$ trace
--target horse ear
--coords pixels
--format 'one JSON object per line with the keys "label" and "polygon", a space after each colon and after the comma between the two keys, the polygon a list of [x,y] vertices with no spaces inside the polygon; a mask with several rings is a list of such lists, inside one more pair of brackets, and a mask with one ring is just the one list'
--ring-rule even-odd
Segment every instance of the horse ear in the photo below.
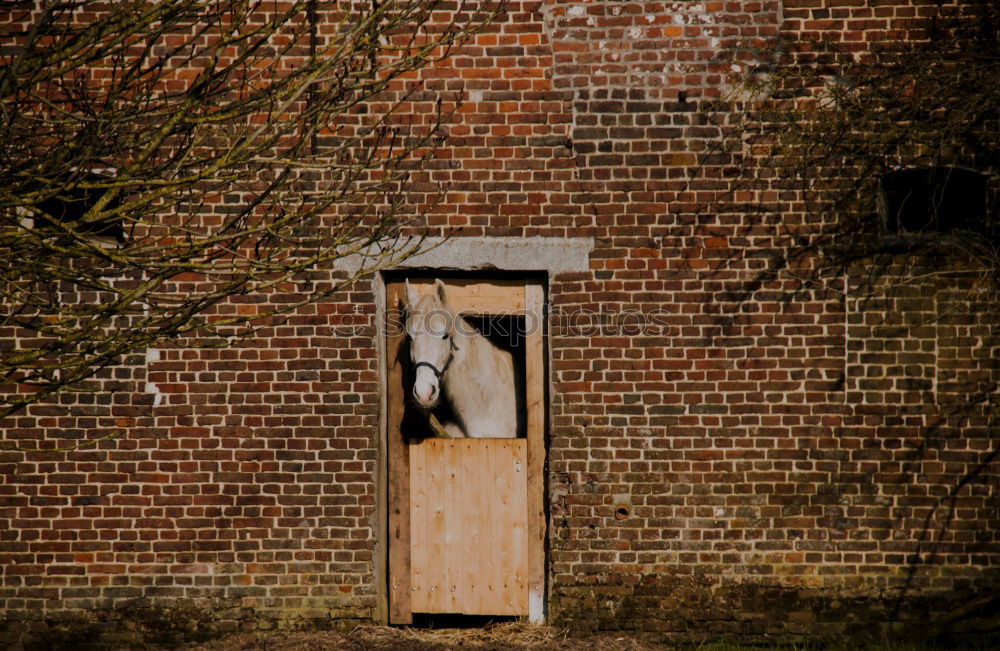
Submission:
{"label": "horse ear", "polygon": [[438,278],[435,283],[435,287],[438,298],[443,306],[447,304],[447,292],[446,287],[440,278]]}
{"label": "horse ear", "polygon": [[410,284],[407,278],[404,282],[405,286],[406,304],[410,306],[415,305],[419,299],[419,295],[416,289]]}

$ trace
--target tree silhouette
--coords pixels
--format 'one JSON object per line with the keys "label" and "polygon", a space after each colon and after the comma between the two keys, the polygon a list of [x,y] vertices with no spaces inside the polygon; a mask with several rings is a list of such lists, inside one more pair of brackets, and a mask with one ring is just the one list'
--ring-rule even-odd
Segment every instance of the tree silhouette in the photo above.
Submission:
{"label": "tree silhouette", "polygon": [[[959,275],[977,280],[967,285],[978,293],[988,289],[994,304],[1000,287],[1000,232],[995,181],[1000,155],[1000,11],[995,3],[974,1],[943,8],[922,21],[912,21],[905,35],[862,52],[821,41],[784,42],[764,57],[765,62],[734,82],[734,91],[725,98],[740,107],[738,125],[729,132],[728,148],[744,148],[734,198],[742,196],[742,210],[778,225],[781,254],[771,257],[781,269],[812,286],[835,284],[850,276],[856,295],[884,294],[887,289],[921,280]],[[802,214],[803,218],[783,227],[777,215],[781,211]],[[774,198],[781,193],[795,193],[795,201]]]}
{"label": "tree silhouette", "polygon": [[255,323],[331,294],[352,279],[317,274],[345,255],[365,251],[367,262],[357,276],[412,254],[420,244],[399,235],[416,218],[405,202],[407,180],[438,143],[449,97],[419,98],[433,109],[412,111],[419,70],[433,64],[493,20],[498,9],[432,0],[268,1],[47,0],[0,3],[0,301],[0,417],[72,389],[125,354],[166,340],[216,346],[252,331]]}

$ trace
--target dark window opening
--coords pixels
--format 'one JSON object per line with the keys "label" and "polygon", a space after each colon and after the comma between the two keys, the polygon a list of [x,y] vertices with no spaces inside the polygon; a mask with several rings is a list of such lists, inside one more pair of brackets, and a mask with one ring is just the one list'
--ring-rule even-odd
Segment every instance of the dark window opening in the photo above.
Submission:
{"label": "dark window opening", "polygon": [[[35,216],[35,228],[52,231],[57,233],[63,230],[59,225],[68,226],[77,233],[94,237],[112,239],[120,243],[125,242],[125,232],[120,219],[105,219],[93,222],[84,221],[85,214],[106,194],[107,189],[76,186],[62,190],[57,194],[34,205],[41,214]],[[116,197],[104,207],[104,212],[116,210],[122,203]]]}
{"label": "dark window opening", "polygon": [[903,169],[886,174],[882,179],[883,201],[883,215],[888,233],[946,233],[956,231],[970,231],[982,233],[987,232],[987,177],[975,171],[953,167]]}
{"label": "dark window opening", "polygon": [[525,333],[524,328],[524,318],[519,316],[504,315],[494,316],[465,315],[463,318],[478,331],[485,336],[498,347],[511,351],[514,356],[516,366],[520,362],[523,367]]}

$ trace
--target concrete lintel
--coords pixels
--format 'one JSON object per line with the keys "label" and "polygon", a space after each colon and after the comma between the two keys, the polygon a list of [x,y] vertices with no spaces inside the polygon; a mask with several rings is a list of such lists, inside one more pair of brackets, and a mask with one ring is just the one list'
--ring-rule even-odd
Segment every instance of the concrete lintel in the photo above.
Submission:
{"label": "concrete lintel", "polygon": [[[559,273],[588,270],[590,254],[595,246],[592,238],[506,237],[454,237],[449,239],[439,238],[428,238],[423,241],[422,252],[394,265],[392,269],[411,269],[428,268],[452,270],[479,270],[546,271],[551,276]],[[353,274],[378,258],[361,252],[339,259],[336,263],[336,267]]]}

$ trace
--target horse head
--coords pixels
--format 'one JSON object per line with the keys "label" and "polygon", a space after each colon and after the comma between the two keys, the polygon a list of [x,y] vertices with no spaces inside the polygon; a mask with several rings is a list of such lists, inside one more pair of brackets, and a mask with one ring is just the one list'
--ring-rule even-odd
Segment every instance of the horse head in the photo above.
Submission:
{"label": "horse head", "polygon": [[431,409],[437,405],[441,396],[444,377],[457,349],[455,342],[455,316],[448,306],[445,285],[438,278],[433,293],[421,296],[407,280],[405,284],[406,296],[406,329],[410,342],[410,357],[414,367],[415,375],[413,387],[413,396],[418,406],[424,409]]}

